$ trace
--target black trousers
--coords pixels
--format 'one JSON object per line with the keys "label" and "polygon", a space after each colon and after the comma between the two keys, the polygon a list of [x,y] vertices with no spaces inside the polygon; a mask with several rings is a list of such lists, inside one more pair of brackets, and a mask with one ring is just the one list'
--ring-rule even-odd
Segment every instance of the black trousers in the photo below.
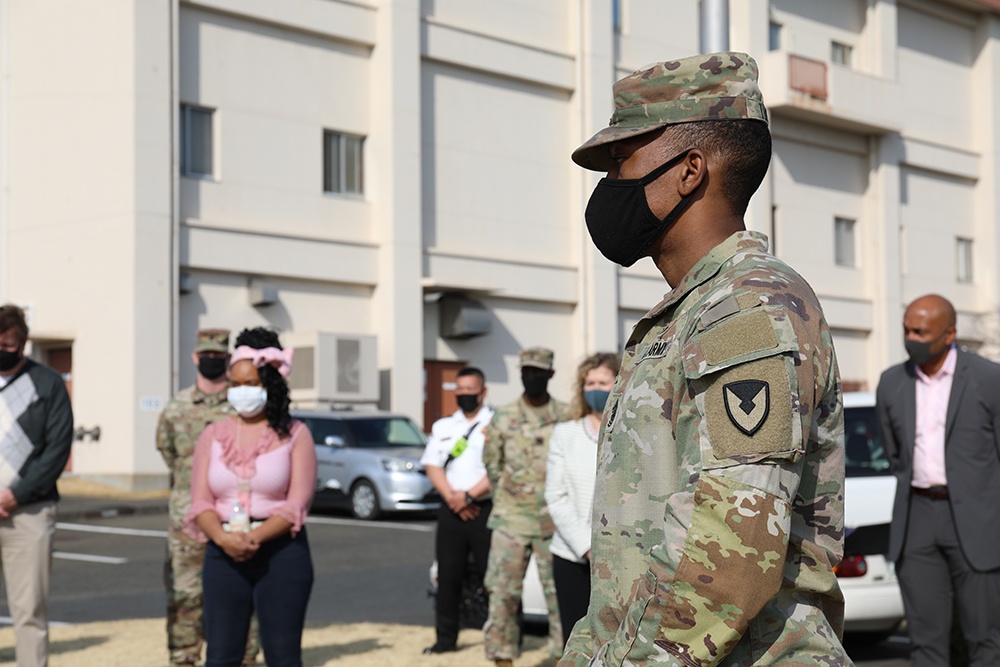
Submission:
{"label": "black trousers", "polygon": [[491,531],[485,526],[493,503],[489,499],[478,503],[481,511],[477,517],[470,521],[463,521],[444,504],[439,511],[435,547],[436,557],[438,564],[438,589],[436,599],[436,628],[437,644],[444,647],[456,646],[459,629],[459,610],[462,592],[462,585],[469,563],[470,553],[473,559],[472,566],[481,578],[485,577],[491,536]]}
{"label": "black trousers", "polygon": [[937,500],[912,494],[905,543],[897,568],[913,650],[911,654],[912,667],[949,667],[949,644],[954,601],[968,650],[970,667],[1000,666],[1000,570],[977,572],[970,567],[962,552],[955,529],[948,500]]}
{"label": "black trousers", "polygon": [[553,554],[553,575],[556,588],[560,617],[562,625],[563,645],[567,643],[576,622],[586,616],[589,604],[591,586],[589,562],[583,563],[578,563],[565,559]]}

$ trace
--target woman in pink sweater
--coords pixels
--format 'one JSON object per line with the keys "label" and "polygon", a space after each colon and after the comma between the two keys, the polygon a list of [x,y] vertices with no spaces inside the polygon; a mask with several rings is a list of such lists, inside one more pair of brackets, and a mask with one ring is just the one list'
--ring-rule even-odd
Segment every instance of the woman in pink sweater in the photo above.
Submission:
{"label": "woman in pink sweater", "polygon": [[243,658],[251,616],[256,611],[265,662],[271,667],[301,667],[301,635],[314,572],[303,523],[313,496],[316,472],[316,459],[310,430],[289,416],[289,390],[285,379],[291,367],[291,353],[282,349],[275,332],[257,327],[240,333],[231,359],[228,398],[238,415],[207,426],[197,442],[192,471],[192,505],[186,524],[191,535],[208,543],[203,572],[204,624],[207,647],[206,667],[239,667]]}

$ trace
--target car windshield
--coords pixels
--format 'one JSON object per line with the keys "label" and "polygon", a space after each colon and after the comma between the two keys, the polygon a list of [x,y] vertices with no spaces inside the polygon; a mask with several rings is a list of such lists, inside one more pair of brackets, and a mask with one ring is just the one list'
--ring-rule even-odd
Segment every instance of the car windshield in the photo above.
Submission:
{"label": "car windshield", "polygon": [[845,433],[846,477],[889,475],[889,463],[878,433],[874,407],[854,407],[845,409]]}
{"label": "car windshield", "polygon": [[368,417],[343,420],[341,423],[346,434],[347,444],[352,447],[364,448],[393,447],[425,447],[425,442],[423,434],[409,419],[398,417]]}

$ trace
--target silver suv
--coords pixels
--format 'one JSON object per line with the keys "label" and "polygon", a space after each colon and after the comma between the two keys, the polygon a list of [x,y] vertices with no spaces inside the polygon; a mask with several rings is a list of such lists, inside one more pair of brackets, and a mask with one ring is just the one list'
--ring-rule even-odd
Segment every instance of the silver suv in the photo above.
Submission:
{"label": "silver suv", "polygon": [[428,479],[419,461],[426,443],[425,436],[407,416],[376,412],[309,411],[294,410],[291,416],[304,422],[312,432],[317,457],[316,506],[346,506],[358,519],[375,520],[386,512],[435,510],[440,507],[441,498]]}

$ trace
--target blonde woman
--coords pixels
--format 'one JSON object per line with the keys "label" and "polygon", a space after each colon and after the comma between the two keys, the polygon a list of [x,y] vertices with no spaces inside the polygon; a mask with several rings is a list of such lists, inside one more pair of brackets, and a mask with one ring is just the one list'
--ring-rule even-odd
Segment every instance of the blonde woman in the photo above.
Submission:
{"label": "blonde woman", "polygon": [[604,408],[620,367],[619,355],[611,353],[596,353],[585,359],[579,366],[573,405],[573,420],[557,424],[550,439],[545,492],[546,501],[556,529],[551,545],[554,578],[562,626],[563,644],[567,641],[575,623],[586,614],[590,595],[591,514],[596,473],[598,438]]}

